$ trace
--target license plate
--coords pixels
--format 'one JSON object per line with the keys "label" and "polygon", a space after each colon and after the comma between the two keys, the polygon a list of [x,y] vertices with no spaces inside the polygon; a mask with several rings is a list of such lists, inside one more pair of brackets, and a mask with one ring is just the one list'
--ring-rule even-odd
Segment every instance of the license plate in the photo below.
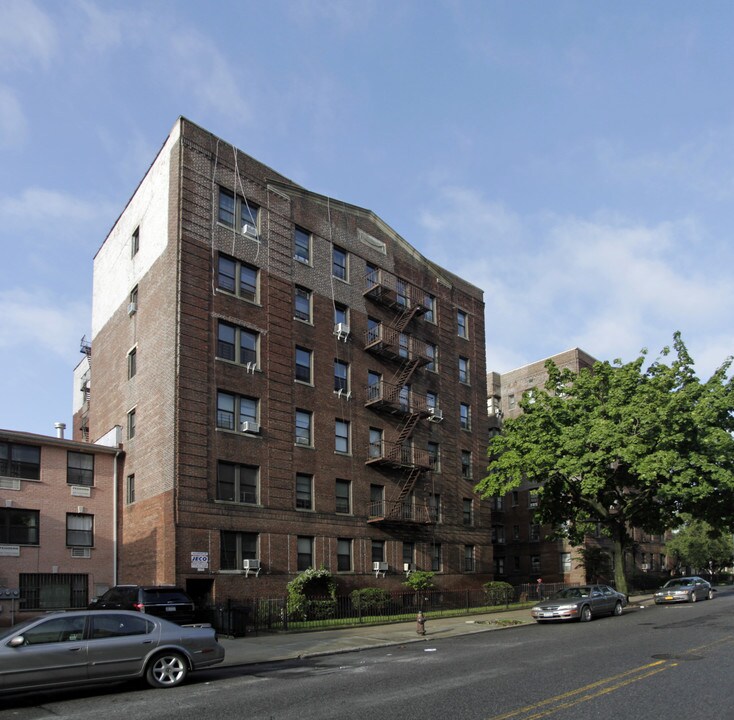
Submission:
{"label": "license plate", "polygon": [[673,596],[667,596],[666,595],[665,600],[672,600],[673,598]]}
{"label": "license plate", "polygon": [[174,607],[166,607],[166,612],[176,612],[176,608]]}

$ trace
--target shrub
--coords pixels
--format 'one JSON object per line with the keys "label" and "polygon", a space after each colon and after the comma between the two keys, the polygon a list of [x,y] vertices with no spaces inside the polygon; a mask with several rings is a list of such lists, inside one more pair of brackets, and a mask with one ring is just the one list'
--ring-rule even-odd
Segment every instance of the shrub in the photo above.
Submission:
{"label": "shrub", "polygon": [[[305,620],[316,614],[321,618],[333,616],[336,605],[336,584],[331,573],[322,566],[320,569],[310,568],[302,572],[287,585],[288,597],[287,611],[289,616],[295,619]],[[317,598],[316,602],[311,598]]]}
{"label": "shrub", "polygon": [[500,581],[490,581],[482,585],[488,604],[492,605],[507,604],[514,598],[514,590],[513,586],[506,582]]}
{"label": "shrub", "polygon": [[390,600],[390,595],[386,590],[378,588],[365,588],[354,590],[350,595],[352,606],[355,610],[362,614],[375,613],[379,613],[385,610],[389,606]]}

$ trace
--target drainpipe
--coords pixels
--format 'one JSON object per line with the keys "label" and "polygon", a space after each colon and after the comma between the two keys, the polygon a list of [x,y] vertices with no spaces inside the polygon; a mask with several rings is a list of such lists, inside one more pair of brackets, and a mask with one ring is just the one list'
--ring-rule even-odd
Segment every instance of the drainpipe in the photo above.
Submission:
{"label": "drainpipe", "polygon": [[113,580],[112,585],[115,586],[118,584],[118,481],[118,473],[119,457],[122,452],[118,449],[115,455],[113,474]]}

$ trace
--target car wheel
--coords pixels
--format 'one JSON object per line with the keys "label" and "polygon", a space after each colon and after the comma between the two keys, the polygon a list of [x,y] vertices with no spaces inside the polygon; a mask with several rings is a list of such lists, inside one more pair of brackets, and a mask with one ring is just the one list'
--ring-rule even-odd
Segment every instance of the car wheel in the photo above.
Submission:
{"label": "car wheel", "polygon": [[146,671],[146,680],[150,686],[158,688],[166,688],[175,687],[181,684],[185,679],[188,673],[188,664],[186,658],[182,654],[175,652],[168,652],[156,656],[149,664]]}
{"label": "car wheel", "polygon": [[691,603],[695,603],[697,601],[697,597],[695,591],[690,593],[690,601]]}
{"label": "car wheel", "polygon": [[621,601],[618,601],[615,605],[612,614],[614,616],[621,616],[623,612],[623,607]]}
{"label": "car wheel", "polygon": [[589,622],[592,616],[590,607],[588,605],[584,605],[581,610],[579,621],[582,622]]}
{"label": "car wheel", "polygon": [[714,597],[714,593],[713,589],[710,589],[708,592],[707,598],[708,600],[712,600]]}

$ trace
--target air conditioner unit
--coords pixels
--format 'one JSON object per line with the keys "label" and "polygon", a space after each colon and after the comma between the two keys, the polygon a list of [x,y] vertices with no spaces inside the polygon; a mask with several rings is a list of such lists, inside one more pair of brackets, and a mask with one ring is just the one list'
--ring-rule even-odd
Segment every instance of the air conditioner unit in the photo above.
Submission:
{"label": "air conditioner unit", "polygon": [[440,423],[443,419],[443,414],[441,409],[436,407],[432,407],[434,408],[429,408],[429,416],[428,420],[431,422]]}
{"label": "air conditioner unit", "polygon": [[389,566],[387,562],[373,562],[373,571],[376,572],[385,572],[387,571]]}
{"label": "air conditioner unit", "polygon": [[310,442],[309,438],[304,437],[300,436],[296,436],[296,443],[299,444],[304,445],[308,445],[311,443]]}
{"label": "air conditioner unit", "polygon": [[91,552],[90,548],[84,547],[71,547],[71,557],[79,559],[89,559],[91,556]]}
{"label": "air conditioner unit", "polygon": [[350,334],[350,327],[345,323],[336,323],[334,327],[334,333],[338,339],[346,341]]}
{"label": "air conditioner unit", "polygon": [[137,310],[137,303],[135,302],[130,302],[128,306],[127,312],[129,316],[131,316],[135,314]]}
{"label": "air conditioner unit", "polygon": [[403,566],[404,572],[409,573],[415,571],[415,565],[412,563],[404,563]]}
{"label": "air conditioner unit", "polygon": [[641,569],[644,571],[646,571],[649,569],[649,565],[646,563],[642,563],[641,565]]}
{"label": "air conditioner unit", "polygon": [[257,559],[243,559],[243,569],[248,570],[260,570],[260,561]]}
{"label": "air conditioner unit", "polygon": [[256,422],[252,421],[246,421],[241,423],[241,431],[248,433],[260,433],[260,424]]}
{"label": "air conditioner unit", "polygon": [[257,228],[253,225],[249,223],[243,225],[242,230],[243,234],[258,240],[258,235]]}

